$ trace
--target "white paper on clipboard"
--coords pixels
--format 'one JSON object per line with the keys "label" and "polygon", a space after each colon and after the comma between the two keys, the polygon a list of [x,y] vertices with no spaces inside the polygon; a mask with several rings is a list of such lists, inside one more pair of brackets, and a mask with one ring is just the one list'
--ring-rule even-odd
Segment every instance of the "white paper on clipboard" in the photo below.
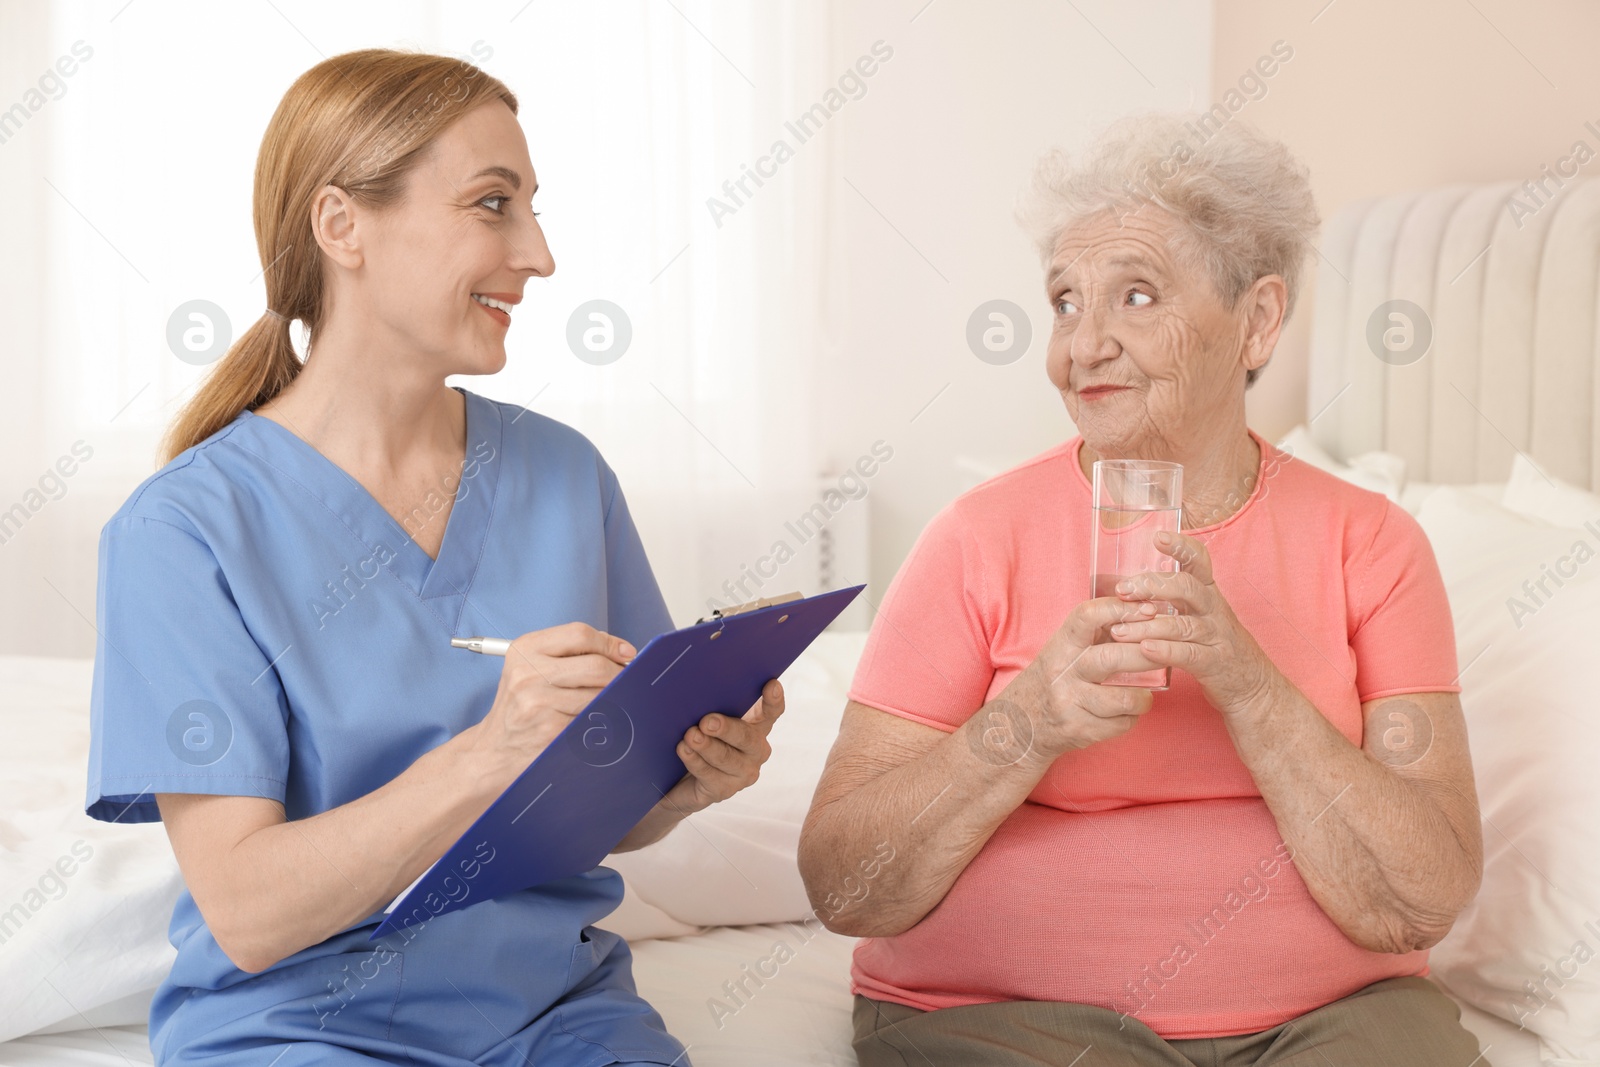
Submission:
{"label": "white paper on clipboard", "polygon": [[404,897],[411,892],[432,869],[438,864],[436,860],[434,865],[432,864],[398,895],[390,903],[384,910],[384,914],[390,914]]}

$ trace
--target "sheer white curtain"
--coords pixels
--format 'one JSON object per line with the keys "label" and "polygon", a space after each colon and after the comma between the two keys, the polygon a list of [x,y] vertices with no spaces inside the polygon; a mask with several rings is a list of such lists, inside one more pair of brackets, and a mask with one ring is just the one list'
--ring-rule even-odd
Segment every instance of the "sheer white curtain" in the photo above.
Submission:
{"label": "sheer white curtain", "polygon": [[[235,336],[262,313],[265,297],[249,219],[252,169],[264,124],[292,79],[325,56],[361,47],[400,46],[456,54],[477,62],[518,93],[557,273],[531,285],[511,333],[507,370],[460,384],[564,420],[592,438],[618,472],[675,618],[688,622],[813,499],[817,464],[813,375],[828,139],[802,144],[758,186],[747,177],[733,213],[714,214],[706,203],[757,163],[828,87],[826,5],[669,0],[592,5],[523,0],[471,10],[441,2],[229,5],[143,1],[36,5],[0,0],[6,92],[25,109],[0,142],[7,406],[0,474],[0,573],[9,610],[0,620],[0,651],[87,656],[92,651],[96,541],[100,525],[154,467],[156,439],[205,372],[176,358],[166,342],[168,317],[183,302],[205,298],[225,310]],[[604,366],[581,359],[568,347],[568,318],[592,299],[622,307],[633,334],[626,353]],[[784,589],[809,587],[808,577],[779,578]]]}

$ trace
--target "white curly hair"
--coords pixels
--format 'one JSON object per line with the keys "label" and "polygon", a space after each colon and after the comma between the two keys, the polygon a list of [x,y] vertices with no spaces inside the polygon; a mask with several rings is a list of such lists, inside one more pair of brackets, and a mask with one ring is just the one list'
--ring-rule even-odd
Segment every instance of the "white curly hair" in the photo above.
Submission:
{"label": "white curly hair", "polygon": [[[1123,214],[1150,203],[1173,216],[1185,235],[1178,250],[1190,266],[1207,274],[1218,296],[1232,308],[1259,277],[1281,275],[1286,289],[1285,320],[1292,311],[1302,282],[1302,268],[1320,223],[1306,167],[1283,144],[1236,117],[1219,120],[1214,112],[1132,114],[1110,124],[1076,157],[1057,149],[1039,160],[1030,189],[1018,205],[1018,219],[1033,237],[1046,268],[1065,230],[1102,213]],[[1253,384],[1263,367],[1247,372],[1246,386]]]}

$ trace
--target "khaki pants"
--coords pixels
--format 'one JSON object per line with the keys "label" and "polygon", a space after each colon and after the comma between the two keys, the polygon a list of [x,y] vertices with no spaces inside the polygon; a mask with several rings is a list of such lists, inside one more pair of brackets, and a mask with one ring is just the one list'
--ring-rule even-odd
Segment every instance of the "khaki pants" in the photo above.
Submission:
{"label": "khaki pants", "polygon": [[1011,1001],[926,1011],[855,995],[853,1043],[862,1067],[1157,1067],[1490,1067],[1475,1037],[1461,1026],[1459,1007],[1427,978],[1411,976],[1383,980],[1281,1025],[1256,1033],[1215,1038],[1164,1040],[1142,1023],[1104,1008],[1065,1002]]}

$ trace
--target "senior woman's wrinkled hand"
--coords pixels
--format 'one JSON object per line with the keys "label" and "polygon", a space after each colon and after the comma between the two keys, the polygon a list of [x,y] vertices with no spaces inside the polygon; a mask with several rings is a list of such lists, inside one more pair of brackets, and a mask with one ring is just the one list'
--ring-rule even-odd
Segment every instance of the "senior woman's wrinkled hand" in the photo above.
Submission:
{"label": "senior woman's wrinkled hand", "polygon": [[1178,560],[1182,569],[1176,573],[1145,572],[1119,581],[1115,594],[1127,603],[1169,602],[1177,612],[1112,625],[1108,631],[1115,642],[1134,644],[1154,663],[1184,670],[1195,678],[1207,700],[1226,716],[1255,706],[1282,675],[1248,630],[1244,627],[1213,580],[1212,562],[1203,542],[1180,533],[1161,533],[1154,538],[1159,551]]}
{"label": "senior woman's wrinkled hand", "polygon": [[1154,702],[1150,689],[1102,684],[1113,674],[1150,670],[1161,665],[1137,646],[1105,640],[1108,627],[1122,620],[1146,619],[1155,612],[1154,605],[1130,603],[1113,595],[1081,601],[1030,662],[982,714],[1005,717],[1008,710],[996,707],[1003,702],[1017,707],[1027,722],[994,722],[994,729],[1026,739],[1028,756],[1047,762],[1068,751],[1113,738],[1129,731]]}

